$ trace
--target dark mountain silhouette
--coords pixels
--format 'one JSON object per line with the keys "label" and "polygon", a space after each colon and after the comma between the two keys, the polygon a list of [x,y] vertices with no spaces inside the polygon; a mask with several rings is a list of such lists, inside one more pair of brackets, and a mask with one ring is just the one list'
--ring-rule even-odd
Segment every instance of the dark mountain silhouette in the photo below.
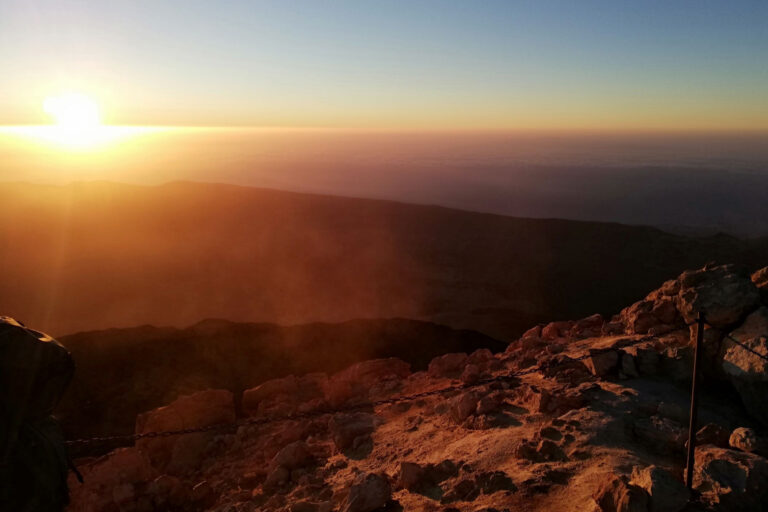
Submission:
{"label": "dark mountain silhouette", "polygon": [[94,329],[145,324],[183,326],[208,318],[292,324],[320,321],[337,322],[357,318],[414,318],[509,338],[533,324],[553,318],[579,318],[595,312],[612,314],[660,281],[713,260],[743,263],[755,269],[768,263],[768,239],[741,240],[725,235],[697,238],[674,235],[652,228],[604,223],[515,218],[427,206],[200,183],[178,183],[149,187],[109,183],[85,183],[61,187],[19,184],[0,184],[0,269],[0,310],[54,335]]}
{"label": "dark mountain silhouette", "polygon": [[473,331],[455,330],[431,323],[403,319],[355,320],[337,324],[317,323],[285,327],[272,324],[235,323],[221,320],[206,320],[184,329],[147,326],[80,333],[60,338],[62,342],[72,353],[77,365],[75,379],[58,411],[66,431],[72,436],[133,433],[136,414],[170,401],[183,394],[210,388],[228,389],[239,396],[243,390],[277,377],[314,372],[336,372],[356,362],[374,358],[397,357],[411,363],[414,370],[424,369],[432,358],[442,353],[472,351],[483,347],[503,349],[507,344]]}

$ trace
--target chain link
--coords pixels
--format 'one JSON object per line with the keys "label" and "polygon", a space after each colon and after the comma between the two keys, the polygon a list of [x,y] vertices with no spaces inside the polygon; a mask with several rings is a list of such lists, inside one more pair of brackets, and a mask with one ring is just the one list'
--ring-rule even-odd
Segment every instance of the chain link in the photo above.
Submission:
{"label": "chain link", "polygon": [[244,426],[258,426],[278,422],[312,418],[330,414],[337,414],[372,409],[377,407],[415,401],[433,396],[476,388],[496,383],[513,382],[519,377],[564,366],[606,353],[646,342],[650,338],[643,338],[617,347],[611,347],[603,349],[593,349],[583,355],[555,364],[536,366],[520,370],[504,375],[489,377],[470,383],[463,383],[409,395],[404,395],[373,401],[358,403],[339,408],[322,408],[276,416],[256,418],[248,418],[234,422],[168,431],[154,431],[136,434],[94,437],[71,440],[66,441],[66,445],[82,445],[103,442],[133,442],[143,439],[165,438],[178,435],[207,432],[232,430]]}

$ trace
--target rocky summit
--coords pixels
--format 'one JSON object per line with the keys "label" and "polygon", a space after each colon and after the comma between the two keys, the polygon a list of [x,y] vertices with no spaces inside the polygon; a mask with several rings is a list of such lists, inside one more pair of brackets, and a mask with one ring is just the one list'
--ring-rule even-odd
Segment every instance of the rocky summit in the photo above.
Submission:
{"label": "rocky summit", "polygon": [[[498,354],[483,348],[469,354],[453,353],[434,358],[426,371],[415,371],[398,358],[360,362],[336,374],[293,375],[268,381],[237,396],[226,390],[211,390],[180,397],[168,405],[138,415],[135,434],[192,429],[195,433],[145,438],[100,457],[75,461],[84,477],[82,485],[71,477],[72,500],[69,510],[94,512],[205,511],[228,512],[273,511],[305,512],[442,511],[737,511],[763,510],[768,500],[768,414],[768,314],[766,268],[751,276],[745,269],[726,264],[685,272],[611,318],[590,317],[535,326]],[[699,314],[704,318],[701,385],[692,492],[683,483],[694,345]]]}

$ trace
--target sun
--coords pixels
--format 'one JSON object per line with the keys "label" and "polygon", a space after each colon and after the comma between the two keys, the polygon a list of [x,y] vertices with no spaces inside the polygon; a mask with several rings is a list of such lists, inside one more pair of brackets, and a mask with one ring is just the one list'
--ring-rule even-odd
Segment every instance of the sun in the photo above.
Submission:
{"label": "sun", "polygon": [[43,110],[53,118],[54,125],[48,135],[50,139],[67,146],[74,147],[87,147],[98,143],[103,137],[105,130],[102,124],[100,109],[96,101],[84,94],[76,92],[67,92],[54,96],[47,97],[43,103]]}

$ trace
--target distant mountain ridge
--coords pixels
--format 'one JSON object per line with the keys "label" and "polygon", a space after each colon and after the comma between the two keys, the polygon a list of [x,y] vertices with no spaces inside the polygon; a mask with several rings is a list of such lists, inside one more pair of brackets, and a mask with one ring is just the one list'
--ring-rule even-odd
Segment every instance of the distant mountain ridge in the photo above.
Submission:
{"label": "distant mountain ridge", "polygon": [[0,268],[0,310],[54,335],[87,330],[145,324],[185,326],[204,318],[294,324],[318,321],[339,322],[355,318],[416,318],[459,328],[475,329],[498,338],[512,338],[529,326],[553,318],[579,318],[596,312],[611,314],[643,294],[653,284],[712,260],[738,262],[755,269],[768,264],[768,238],[743,240],[725,235],[697,238],[678,236],[647,227],[550,219],[526,219],[386,201],[335,197],[205,183],[175,183],[159,186],[139,186],[100,182],[75,184],[61,187],[24,184],[0,184]]}

